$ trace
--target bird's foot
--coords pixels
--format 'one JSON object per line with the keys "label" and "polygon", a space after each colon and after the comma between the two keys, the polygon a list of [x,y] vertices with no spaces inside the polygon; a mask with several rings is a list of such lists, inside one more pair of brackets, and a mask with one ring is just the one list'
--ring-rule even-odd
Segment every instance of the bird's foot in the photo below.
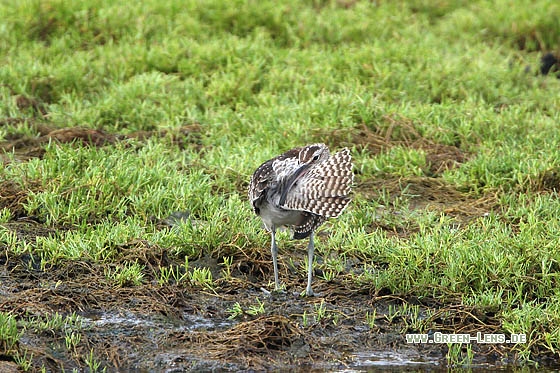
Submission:
{"label": "bird's foot", "polygon": [[277,294],[284,294],[286,293],[284,284],[279,286],[275,286],[274,290],[270,291],[261,286],[260,290],[267,296],[271,296]]}
{"label": "bird's foot", "polygon": [[321,297],[321,295],[320,293],[316,293],[311,289],[305,289],[307,290],[303,291],[300,293],[299,294],[300,297]]}

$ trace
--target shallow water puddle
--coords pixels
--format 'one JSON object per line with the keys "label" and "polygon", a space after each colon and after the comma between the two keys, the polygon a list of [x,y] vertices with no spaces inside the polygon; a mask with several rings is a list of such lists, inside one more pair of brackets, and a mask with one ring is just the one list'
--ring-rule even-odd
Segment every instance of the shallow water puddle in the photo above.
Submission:
{"label": "shallow water puddle", "polygon": [[82,320],[85,326],[94,327],[111,330],[117,329],[122,330],[131,329],[158,328],[169,331],[215,330],[224,328],[233,324],[233,322],[227,321],[217,321],[197,315],[187,314],[183,314],[182,320],[172,320],[163,316],[159,317],[138,315],[133,313],[114,313],[105,312],[98,314],[93,314],[82,316]]}
{"label": "shallow water puddle", "polygon": [[427,360],[425,356],[420,355],[417,351],[408,351],[402,352],[389,350],[387,351],[379,351],[361,352],[353,355],[353,361],[349,368],[337,371],[346,373],[363,371],[369,368],[374,369],[378,369],[382,367],[394,369],[393,368],[411,369],[426,368],[437,368],[440,366],[437,359]]}

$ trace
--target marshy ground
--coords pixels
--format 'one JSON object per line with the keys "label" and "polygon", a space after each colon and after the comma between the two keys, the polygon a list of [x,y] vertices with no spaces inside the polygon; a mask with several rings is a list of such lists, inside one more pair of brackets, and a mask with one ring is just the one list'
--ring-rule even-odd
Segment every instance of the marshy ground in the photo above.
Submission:
{"label": "marshy ground", "polygon": [[[17,318],[24,331],[13,345],[4,344],[5,351],[18,357],[26,357],[31,365],[52,370],[122,368],[148,371],[194,369],[369,369],[386,365],[403,368],[435,368],[448,366],[507,367],[519,365],[519,356],[513,345],[501,344],[408,344],[404,335],[408,333],[488,334],[504,333],[494,312],[463,304],[459,295],[442,299],[395,294],[367,279],[364,273],[374,276],[379,269],[367,266],[359,256],[350,256],[337,263],[336,276],[322,272],[325,262],[339,260],[323,256],[318,257],[319,269],[315,271],[317,297],[303,297],[299,294],[305,286],[304,266],[305,249],[297,245],[281,251],[280,261],[285,291],[270,294],[271,262],[267,246],[238,251],[227,257],[218,251],[189,261],[172,250],[139,238],[112,247],[115,260],[108,263],[79,259],[47,265],[31,253],[11,253],[6,250],[0,258],[2,286],[0,308]],[[379,199],[381,190],[391,199],[398,199],[404,192],[409,195],[408,209],[429,209],[452,217],[456,230],[473,220],[484,219],[499,206],[493,194],[476,199],[432,177],[412,177],[358,182],[356,193],[368,199]],[[13,218],[3,224],[6,234],[32,246],[41,237],[61,237],[76,229],[68,226],[46,225],[37,217],[24,214],[29,191],[40,191],[39,185],[22,188],[12,181],[2,183],[2,207],[10,210]],[[8,145],[15,149],[16,158],[42,157],[49,140],[81,146],[114,146],[115,142],[138,139],[137,135],[113,136],[81,128],[68,128],[48,131],[40,137],[31,139],[16,138]],[[452,146],[431,147],[412,133],[395,142],[401,145],[426,148],[434,162],[430,164],[433,173],[459,165],[469,157]],[[394,145],[387,135],[371,133],[365,128],[358,128],[353,141],[358,146],[380,152]],[[181,225],[211,224],[204,221],[192,222],[187,212],[173,214],[166,219],[151,221],[158,231],[169,232]],[[406,239],[419,231],[417,226],[398,227],[372,221],[368,231],[385,230],[387,235]],[[141,269],[136,278],[132,272],[117,279],[111,274],[132,264]],[[554,356],[546,353],[537,360],[540,366],[554,366]],[[200,126],[190,126],[180,130],[196,139]],[[325,240],[336,227],[335,222],[318,235]],[[209,276],[197,278],[192,274],[199,269],[208,270]],[[142,133],[142,138],[167,135]],[[5,362],[6,367],[16,368],[17,364]],[[285,233],[282,242],[291,242]]]}
{"label": "marshy ground", "polygon": [[[490,367],[557,368],[560,348],[560,253],[558,241],[560,234],[560,79],[556,79],[560,7],[553,1],[425,1],[289,1],[285,2],[143,1],[131,5],[102,0],[83,0],[71,2],[31,1],[0,5],[0,97],[0,371],[111,371],[135,369],[142,371],[301,369],[434,369]],[[271,294],[270,238],[250,209],[246,194],[249,177],[260,163],[293,147],[322,141],[334,150],[348,146],[354,158],[356,183],[351,205],[340,218],[327,222],[317,233],[314,298],[300,297],[306,283],[305,242],[290,240],[288,233],[279,233],[280,275],[286,291]],[[408,344],[408,333],[525,334],[526,343]]]}

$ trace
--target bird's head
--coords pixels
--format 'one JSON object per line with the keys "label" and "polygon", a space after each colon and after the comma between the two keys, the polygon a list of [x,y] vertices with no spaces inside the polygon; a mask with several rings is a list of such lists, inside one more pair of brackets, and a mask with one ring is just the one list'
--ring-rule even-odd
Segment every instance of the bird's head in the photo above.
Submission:
{"label": "bird's head", "polygon": [[325,144],[319,143],[318,144],[314,144],[306,146],[307,147],[302,148],[299,154],[299,161],[303,164],[309,165],[319,163],[329,158],[329,149]]}

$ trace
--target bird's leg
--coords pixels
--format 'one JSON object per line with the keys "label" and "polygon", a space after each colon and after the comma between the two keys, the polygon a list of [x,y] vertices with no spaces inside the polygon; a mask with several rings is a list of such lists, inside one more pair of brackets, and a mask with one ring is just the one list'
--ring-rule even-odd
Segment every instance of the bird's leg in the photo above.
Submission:
{"label": "bird's leg", "polygon": [[314,294],[311,284],[312,284],[313,266],[314,244],[314,233],[312,232],[310,236],[310,238],[308,246],[308,279],[306,291],[306,295],[309,296],[313,296]]}
{"label": "bird's leg", "polygon": [[274,271],[275,289],[275,290],[279,290],[280,289],[278,272],[278,263],[277,261],[278,249],[275,238],[276,228],[273,226],[271,230],[272,241],[271,246],[271,250],[273,262]]}

